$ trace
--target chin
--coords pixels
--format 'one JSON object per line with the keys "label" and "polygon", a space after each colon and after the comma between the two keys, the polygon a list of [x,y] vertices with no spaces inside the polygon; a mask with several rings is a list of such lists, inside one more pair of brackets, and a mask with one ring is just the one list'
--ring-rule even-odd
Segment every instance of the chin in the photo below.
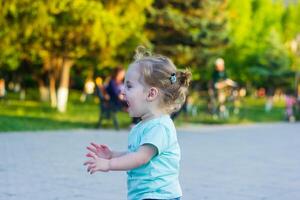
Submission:
{"label": "chin", "polygon": [[142,116],[135,113],[129,112],[128,112],[130,117],[137,118],[141,117]]}
{"label": "chin", "polygon": [[136,115],[130,111],[128,111],[129,116],[132,117],[136,117]]}
{"label": "chin", "polygon": [[130,114],[129,113],[130,117],[135,118],[139,118],[141,116],[138,115]]}

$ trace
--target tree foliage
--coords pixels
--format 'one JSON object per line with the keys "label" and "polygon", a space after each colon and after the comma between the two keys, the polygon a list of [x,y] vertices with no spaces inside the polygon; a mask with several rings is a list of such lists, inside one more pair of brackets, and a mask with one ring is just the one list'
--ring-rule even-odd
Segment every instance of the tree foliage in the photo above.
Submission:
{"label": "tree foliage", "polygon": [[1,61],[0,65],[3,67],[8,66],[13,69],[21,67],[21,61],[25,59],[34,63],[38,59],[42,60],[44,71],[49,72],[50,79],[60,79],[60,88],[68,88],[70,69],[78,60],[85,57],[99,61],[99,67],[116,64],[118,56],[117,53],[119,47],[124,47],[124,43],[130,41],[132,46],[136,46],[142,38],[141,32],[145,19],[143,13],[144,9],[151,4],[151,0],[136,0],[132,1],[126,0],[107,1],[71,0],[37,0],[33,2],[29,0],[13,0],[1,2],[0,10],[1,19],[0,24],[1,29],[0,36]]}
{"label": "tree foliage", "polygon": [[300,69],[300,1],[268,0],[253,0],[249,1],[231,0],[141,0],[50,0],[10,0],[0,2],[0,70],[5,73],[16,72],[23,75],[27,74],[35,78],[39,83],[45,82],[54,90],[60,87],[68,88],[70,70],[74,68],[79,71],[100,69],[130,62],[136,45],[143,44],[151,48],[155,52],[170,56],[179,67],[189,67],[193,70],[194,80],[200,80],[204,83],[210,79],[216,57],[224,57],[227,69],[232,78],[242,84],[261,86],[271,83],[275,85],[283,83],[279,80],[285,74],[296,71]]}
{"label": "tree foliage", "polygon": [[[285,5],[283,1],[261,0],[245,1],[231,0],[229,4],[229,24],[231,42],[225,54],[228,68],[234,78],[240,82],[245,83],[250,83],[253,85],[265,85],[279,83],[278,77],[282,74],[291,69],[291,59],[286,44],[289,38],[294,38],[298,30],[294,30],[294,33],[290,34],[286,32],[286,27],[296,27],[296,18],[299,20],[294,14],[289,13],[291,9],[293,10],[295,6],[294,4]],[[270,77],[272,81],[270,83]]]}
{"label": "tree foliage", "polygon": [[149,9],[146,28],[149,39],[153,45],[154,51],[172,57],[177,65],[185,67],[191,67],[194,72],[194,79],[200,79],[201,75],[206,74],[205,69],[211,64],[213,60],[223,52],[228,40],[228,35],[226,32],[226,1],[220,0],[200,0],[192,0],[182,1],[174,0],[170,1],[160,0],[156,0],[153,4],[152,9]]}

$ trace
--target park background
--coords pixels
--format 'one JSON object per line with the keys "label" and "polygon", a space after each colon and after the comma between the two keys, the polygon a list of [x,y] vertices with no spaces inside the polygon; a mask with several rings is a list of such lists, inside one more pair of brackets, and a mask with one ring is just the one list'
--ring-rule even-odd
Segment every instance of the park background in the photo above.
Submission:
{"label": "park background", "polygon": [[[253,0],[249,1],[229,0],[173,0],[169,1],[131,0],[92,1],[88,0],[53,0],[49,1],[11,0],[0,2],[0,79],[5,80],[5,92],[0,101],[0,132],[8,131],[88,128],[96,128],[99,115],[99,99],[95,96],[82,100],[85,82],[100,76],[104,79],[110,75],[113,69],[118,66],[127,67],[132,60],[137,46],[142,45],[154,52],[169,56],[179,68],[190,68],[193,74],[190,96],[194,97],[192,103],[196,108],[196,112],[182,114],[175,120],[177,124],[194,123],[242,123],[280,121],[286,120],[285,113],[285,94],[289,92],[299,99],[300,43],[300,1]],[[230,78],[237,82],[240,88],[245,89],[247,95],[240,100],[239,112],[230,112],[229,117],[222,119],[213,117],[208,108],[208,86],[214,67],[214,61],[220,57],[224,58],[227,72]],[[271,109],[266,109],[266,91],[271,87],[274,91],[274,102]],[[130,119],[125,112],[118,112],[118,119],[122,127],[129,127]],[[299,120],[299,108],[295,105],[295,116]],[[112,123],[109,119],[102,127],[112,127]]]}
{"label": "park background", "polygon": [[[0,6],[0,200],[53,200],[68,199],[72,200],[101,199],[109,200],[126,199],[126,174],[122,172],[88,174],[83,164],[86,160],[86,147],[91,141],[108,145],[115,150],[126,149],[131,120],[126,112],[116,113],[122,129],[115,132],[111,118],[103,122],[102,129],[97,129],[100,103],[95,91],[86,93],[85,85],[94,85],[100,76],[104,82],[118,66],[128,67],[133,58],[137,46],[142,45],[153,52],[168,55],[181,70],[187,67],[194,73],[186,112],[182,112],[175,120],[182,155],[180,177],[183,194],[182,199],[195,200],[203,199],[212,200],[289,200],[300,199],[300,134],[300,123],[288,123],[299,119],[300,26],[300,2],[295,0],[163,0],[156,1],[140,0],[1,0]],[[211,112],[209,87],[217,58],[224,58],[227,75],[237,83],[240,95],[237,102],[230,94],[226,103],[229,113],[227,117],[216,116]],[[288,96],[298,99],[293,107],[295,116],[293,121],[286,118],[286,100]],[[274,92],[269,95],[270,88]]]}

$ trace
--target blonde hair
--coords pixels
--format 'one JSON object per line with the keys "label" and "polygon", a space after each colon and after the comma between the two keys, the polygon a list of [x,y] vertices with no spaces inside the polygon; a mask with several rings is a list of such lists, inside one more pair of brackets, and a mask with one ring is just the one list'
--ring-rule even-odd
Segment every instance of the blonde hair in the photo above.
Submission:
{"label": "blonde hair", "polygon": [[150,86],[156,87],[160,90],[162,95],[161,102],[161,106],[165,107],[168,113],[172,113],[180,109],[180,108],[185,101],[188,90],[189,85],[191,78],[191,72],[188,70],[178,70],[171,60],[165,56],[159,55],[153,55],[143,47],[138,47],[136,50],[135,60],[131,65],[137,64],[140,68],[142,76],[140,80]]}

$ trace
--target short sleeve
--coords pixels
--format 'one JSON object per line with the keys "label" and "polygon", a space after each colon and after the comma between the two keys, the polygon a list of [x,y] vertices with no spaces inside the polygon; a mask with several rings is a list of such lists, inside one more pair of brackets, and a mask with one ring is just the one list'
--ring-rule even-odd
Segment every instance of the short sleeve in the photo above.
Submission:
{"label": "short sleeve", "polygon": [[151,144],[157,148],[158,154],[159,154],[165,150],[167,143],[167,134],[166,129],[163,125],[159,124],[158,124],[145,131],[141,139],[141,141],[140,145],[149,144]]}

